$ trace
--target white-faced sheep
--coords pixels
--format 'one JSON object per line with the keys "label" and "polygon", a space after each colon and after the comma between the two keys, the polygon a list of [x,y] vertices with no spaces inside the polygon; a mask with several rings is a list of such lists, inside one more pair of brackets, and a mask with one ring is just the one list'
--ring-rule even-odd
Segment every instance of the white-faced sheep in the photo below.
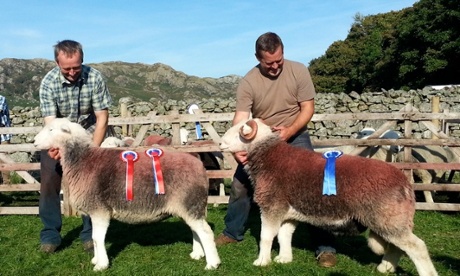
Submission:
{"label": "white-faced sheep", "polygon": [[208,181],[205,170],[201,161],[187,153],[173,152],[165,152],[159,157],[165,189],[165,194],[156,194],[155,189],[152,165],[153,161],[144,152],[138,153],[138,159],[134,164],[133,183],[132,187],[133,199],[129,201],[126,197],[127,164],[120,157],[122,150],[103,148],[93,146],[92,139],[81,126],[66,119],[56,119],[47,125],[36,135],[34,145],[41,150],[56,147],[60,149],[64,188],[65,193],[71,206],[80,212],[90,216],[93,224],[94,257],[91,262],[95,265],[93,270],[102,270],[108,267],[109,261],[105,247],[105,237],[111,218],[127,223],[141,223],[158,221],[171,215],[180,217],[192,228],[193,238],[193,249],[190,255],[192,259],[199,259],[206,256],[206,269],[216,269],[221,262],[215,245],[213,232],[206,220],[208,192]]}
{"label": "white-faced sheep", "polygon": [[306,222],[338,234],[353,226],[362,225],[369,229],[368,244],[375,253],[384,255],[382,261],[377,268],[381,273],[394,272],[404,251],[414,263],[420,275],[437,275],[424,242],[413,234],[413,219],[415,212],[415,202],[413,188],[402,172],[391,165],[381,161],[355,156],[344,155],[336,160],[336,195],[323,195],[322,188],[324,171],[326,160],[320,153],[294,147],[280,140],[279,136],[260,120],[256,119],[241,123],[230,128],[222,138],[221,149],[229,152],[248,151],[248,162],[245,168],[254,186],[254,200],[260,206],[261,220],[260,254],[253,264],[260,266],[268,265],[271,261],[271,250],[273,239],[277,235],[280,246],[279,254],[274,261],[281,263],[292,262],[292,250],[291,246],[292,236],[298,221]]}
{"label": "white-faced sheep", "polygon": [[[400,151],[400,146],[368,146],[357,155],[361,156],[384,161],[389,162],[393,162],[395,159],[395,154]],[[342,145],[344,146],[330,147],[315,147],[314,149],[315,151],[323,153],[330,150],[337,150],[341,151],[345,154],[349,154],[356,149],[356,146],[348,145]],[[356,139],[366,139],[376,131],[371,128],[365,128],[360,131],[354,135]],[[400,137],[398,133],[394,131],[390,130],[382,134],[379,138],[386,139],[397,139]]]}
{"label": "white-faced sheep", "polygon": [[104,139],[105,140],[101,143],[101,147],[107,148],[124,147],[128,147],[132,144],[133,140],[133,138],[129,137],[125,137],[122,139],[121,139],[117,137],[108,137]]}
{"label": "white-faced sheep", "polygon": [[[411,147],[411,156],[408,162],[419,163],[450,163],[454,162],[456,163],[460,162],[460,159],[458,155],[448,147],[436,145],[419,145]],[[402,146],[377,146],[371,147],[373,154],[373,158],[386,161],[399,162],[404,162],[405,160],[403,148]],[[429,184],[442,182],[448,170],[418,169],[413,169],[412,180],[414,184],[416,179],[423,184]],[[390,131],[381,135],[380,138],[385,139],[397,139],[401,137],[394,131]],[[427,202],[434,202],[431,191],[424,191],[423,193]],[[366,129],[367,136],[371,135],[376,130],[372,129]]]}

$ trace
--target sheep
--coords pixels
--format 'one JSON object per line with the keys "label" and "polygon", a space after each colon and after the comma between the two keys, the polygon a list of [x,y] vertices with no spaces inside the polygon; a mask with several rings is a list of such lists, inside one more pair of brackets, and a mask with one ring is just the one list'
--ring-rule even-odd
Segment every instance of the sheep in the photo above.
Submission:
{"label": "sheep", "polygon": [[108,137],[104,139],[105,140],[101,143],[101,147],[107,148],[122,147],[130,147],[134,140],[132,137],[124,137],[121,139],[117,137]]}
{"label": "sheep", "polygon": [[[424,145],[422,146],[412,146],[412,152],[411,162],[442,163],[460,162],[459,158],[450,148],[442,146],[434,145]],[[447,170],[432,170],[414,169],[414,175],[420,179],[422,183],[427,184],[437,182],[445,176]],[[404,161],[404,152],[399,152],[396,156],[396,161]]]}
{"label": "sheep", "polygon": [[115,219],[126,223],[143,223],[159,221],[171,215],[181,217],[191,228],[193,235],[193,249],[190,255],[191,259],[199,259],[206,256],[206,269],[215,269],[219,266],[220,261],[214,240],[214,233],[206,221],[208,190],[208,181],[205,169],[201,161],[187,153],[173,152],[165,152],[159,157],[165,186],[165,194],[156,195],[153,179],[152,159],[140,152],[134,166],[133,198],[130,202],[126,197],[126,178],[127,164],[120,159],[122,151],[118,149],[102,148],[94,146],[91,138],[81,126],[66,119],[54,119],[41,130],[35,137],[34,146],[39,149],[48,149],[55,146],[60,149],[64,191],[71,206],[79,212],[90,216],[93,224],[94,257],[91,261],[96,272],[108,268],[109,262],[104,242],[106,233],[111,219]]}
{"label": "sheep", "polygon": [[[454,162],[456,163],[460,162],[459,156],[449,148],[447,147],[435,145],[421,145],[417,146],[412,146],[411,155],[409,162],[418,163],[416,162],[431,163],[450,163]],[[377,146],[372,148],[373,152],[375,152],[374,158],[387,161],[400,162],[404,162],[405,160],[404,154],[402,146]],[[445,170],[419,169],[414,169],[412,172],[412,182],[415,183],[414,178],[418,178],[422,184],[438,183],[444,178],[447,171]],[[387,139],[399,139],[400,135],[394,131],[388,131],[381,135],[380,138]],[[434,202],[432,194],[430,191],[423,191],[426,202]],[[369,128],[365,132],[364,138],[372,134],[376,130]]]}
{"label": "sheep", "polygon": [[165,146],[171,144],[172,140],[170,137],[164,137],[159,135],[151,134],[145,138],[143,144],[144,146],[161,145]]}
{"label": "sheep", "polygon": [[412,233],[415,210],[415,200],[413,188],[402,172],[393,166],[382,161],[356,156],[344,155],[336,160],[336,171],[337,195],[323,195],[322,189],[324,170],[326,160],[320,153],[292,146],[282,141],[276,133],[258,118],[237,124],[229,129],[222,138],[220,148],[224,151],[236,152],[248,151],[248,162],[245,167],[254,187],[254,201],[259,205],[261,214],[261,228],[259,257],[252,263],[257,266],[265,266],[271,262],[271,249],[274,237],[277,235],[280,247],[279,254],[274,260],[279,263],[289,263],[293,260],[291,244],[292,236],[298,221],[309,223],[337,234],[344,233],[348,230],[359,230],[359,225],[369,229],[368,245],[377,254],[384,254],[382,261],[377,267],[378,271],[383,273],[394,272],[404,251],[414,263],[420,275],[437,275],[424,242]]}
{"label": "sheep", "polygon": [[[358,155],[363,157],[367,157],[388,162],[392,162],[395,161],[395,154],[399,152],[401,147],[397,146],[369,146],[359,153]],[[330,150],[337,150],[341,151],[346,154],[350,154],[357,147],[350,145],[342,145],[344,146],[330,147],[318,147],[313,150],[323,153]],[[354,135],[356,139],[366,139],[375,132],[375,129],[366,127]],[[397,139],[400,137],[399,133],[392,130],[388,130],[379,137],[385,139]]]}

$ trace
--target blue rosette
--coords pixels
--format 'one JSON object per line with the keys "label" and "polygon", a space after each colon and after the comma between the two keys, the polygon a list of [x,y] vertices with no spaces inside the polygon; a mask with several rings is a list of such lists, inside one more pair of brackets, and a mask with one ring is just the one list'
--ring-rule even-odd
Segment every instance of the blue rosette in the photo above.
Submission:
{"label": "blue rosette", "polygon": [[326,163],[324,171],[323,190],[323,195],[335,195],[337,194],[336,185],[336,174],[335,170],[336,164],[336,159],[343,155],[342,151],[335,150],[331,150],[323,153],[323,157],[326,159]]}

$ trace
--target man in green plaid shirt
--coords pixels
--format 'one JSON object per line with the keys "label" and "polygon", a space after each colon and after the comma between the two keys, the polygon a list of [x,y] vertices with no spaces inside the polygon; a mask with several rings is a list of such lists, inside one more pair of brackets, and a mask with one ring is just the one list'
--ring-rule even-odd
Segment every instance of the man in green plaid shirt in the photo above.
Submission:
{"label": "man in green plaid shirt", "polygon": [[[40,106],[45,125],[55,118],[67,118],[82,125],[93,137],[94,144],[100,146],[108,131],[108,110],[111,104],[112,100],[102,75],[99,71],[83,64],[83,49],[80,43],[70,40],[65,40],[57,43],[54,47],[54,53],[57,66],[46,74],[40,85]],[[52,148],[41,152],[41,181],[39,205],[39,215],[44,225],[40,233],[41,251],[45,253],[54,253],[61,243],[60,233],[62,225],[60,199],[62,168],[59,162],[60,157],[59,149]],[[89,252],[93,252],[92,231],[91,219],[87,216],[83,216],[83,229],[80,236],[84,249]]]}

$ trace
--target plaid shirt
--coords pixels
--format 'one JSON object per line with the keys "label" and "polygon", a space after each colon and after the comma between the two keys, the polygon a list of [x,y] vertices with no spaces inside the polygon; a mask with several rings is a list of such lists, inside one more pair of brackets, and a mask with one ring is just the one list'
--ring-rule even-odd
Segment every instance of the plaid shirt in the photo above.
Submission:
{"label": "plaid shirt", "polygon": [[[11,122],[10,118],[8,105],[5,97],[0,95],[0,126],[3,127],[11,127]],[[10,134],[1,134],[0,137],[1,142],[8,141],[10,140],[12,135]]]}
{"label": "plaid shirt", "polygon": [[82,71],[79,80],[75,83],[71,83],[64,78],[60,71],[60,67],[56,67],[47,73],[41,83],[39,92],[41,113],[43,117],[54,116],[58,118],[68,118],[70,121],[79,123],[86,129],[93,133],[96,121],[95,111],[108,109],[112,103],[112,99],[109,92],[102,75],[98,70],[82,64]]}

